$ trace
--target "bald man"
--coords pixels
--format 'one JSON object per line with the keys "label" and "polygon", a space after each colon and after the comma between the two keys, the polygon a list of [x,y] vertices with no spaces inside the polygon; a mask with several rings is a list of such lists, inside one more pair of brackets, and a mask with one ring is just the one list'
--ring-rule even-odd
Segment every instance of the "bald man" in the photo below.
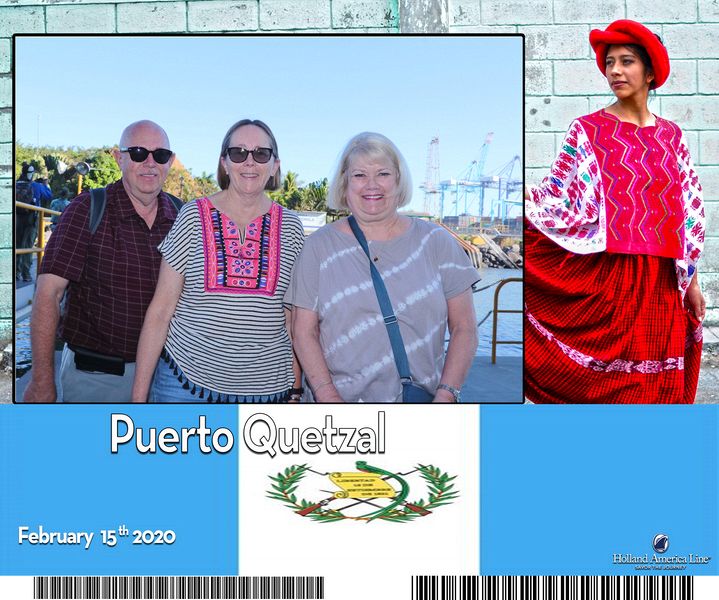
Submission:
{"label": "bald man", "polygon": [[[83,193],[67,207],[49,241],[39,271],[31,321],[32,378],[24,394],[25,402],[55,402],[57,398],[54,371],[54,353],[57,330],[64,343],[60,372],[63,402],[129,402],[134,373],[136,348],[145,313],[155,291],[161,259],[157,248],[174,223],[177,211],[169,196],[161,191],[174,159],[167,134],[161,127],[150,121],[137,121],[125,129],[113,154],[123,178],[105,188],[106,206],[94,234],[90,229],[91,194]],[[61,322],[61,302],[66,292]]]}

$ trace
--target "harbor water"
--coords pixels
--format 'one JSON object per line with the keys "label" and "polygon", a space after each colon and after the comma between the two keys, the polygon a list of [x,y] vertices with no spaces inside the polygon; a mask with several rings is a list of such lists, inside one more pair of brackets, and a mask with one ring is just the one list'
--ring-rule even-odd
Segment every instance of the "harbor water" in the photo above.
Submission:
{"label": "harbor water", "polygon": [[[498,283],[503,279],[523,276],[521,269],[497,269],[487,268],[480,271],[481,280],[475,287],[481,290],[473,294],[474,305],[478,323],[479,343],[477,356],[491,356],[492,317],[489,313],[493,308],[494,294]],[[16,377],[20,377],[31,368],[31,360],[29,318],[16,323],[16,341],[15,345]],[[501,313],[498,317],[498,340],[522,340],[522,319],[519,313]],[[522,309],[522,283],[509,282],[500,291],[499,309]],[[519,344],[497,345],[497,356],[522,356],[522,346]]]}

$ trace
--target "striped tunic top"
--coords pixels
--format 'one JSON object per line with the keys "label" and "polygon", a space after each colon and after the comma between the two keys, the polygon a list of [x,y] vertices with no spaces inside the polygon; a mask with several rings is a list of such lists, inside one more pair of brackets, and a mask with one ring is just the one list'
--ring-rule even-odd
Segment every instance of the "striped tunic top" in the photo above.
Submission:
{"label": "striped tunic top", "polygon": [[243,235],[229,218],[216,209],[206,197],[189,203],[183,207],[172,229],[159,248],[168,265],[184,276],[184,286],[171,321],[165,347],[190,382],[218,392],[241,395],[264,395],[285,391],[291,388],[294,381],[291,343],[286,329],[283,298],[289,284],[293,266],[304,242],[304,233],[298,217],[274,202],[269,212],[249,224]]}

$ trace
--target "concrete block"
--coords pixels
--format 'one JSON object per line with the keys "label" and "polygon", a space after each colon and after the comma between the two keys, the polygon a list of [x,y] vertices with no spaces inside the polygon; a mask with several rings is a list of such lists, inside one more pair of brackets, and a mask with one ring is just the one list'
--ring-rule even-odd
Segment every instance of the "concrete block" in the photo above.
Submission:
{"label": "concrete block", "polygon": [[[719,60],[700,60],[698,63],[698,69],[699,93],[706,94],[719,94]],[[719,35],[719,25],[718,30],[717,35]]]}
{"label": "concrete block", "polygon": [[259,26],[259,6],[257,0],[221,0],[219,1],[196,1],[188,3],[188,30],[192,32],[223,31],[240,31],[257,30]]}
{"label": "concrete block", "polygon": [[551,26],[528,26],[520,28],[520,33],[526,34],[526,60],[552,59],[573,59],[590,58],[590,46],[588,42],[589,27],[585,25],[555,25]]}
{"label": "concrete block", "polygon": [[552,0],[538,0],[531,2],[524,0],[481,0],[481,24],[547,24],[552,23]]}
{"label": "concrete block", "polygon": [[527,97],[525,103],[525,113],[526,117],[525,128],[526,132],[545,131],[566,131],[571,121],[577,117],[588,113],[588,99],[584,97]]}
{"label": "concrete block", "polygon": [[332,0],[331,10],[332,27],[338,29],[366,27],[396,27],[399,22],[399,15],[396,8],[396,4],[387,0]]}
{"label": "concrete block", "polygon": [[569,60],[565,61],[554,61],[554,93],[560,95],[595,95],[604,94],[609,90],[606,78],[599,71],[594,60]]}
{"label": "concrete block", "polygon": [[14,277],[13,251],[10,247],[5,249],[0,249],[0,282],[12,282]]}
{"label": "concrete block", "polygon": [[699,132],[695,131],[690,131],[684,130],[683,133],[687,141],[688,146],[690,154],[695,165],[699,162],[698,159],[699,153]]}
{"label": "concrete block", "polygon": [[555,157],[555,133],[525,133],[525,163],[534,167],[549,167]]}
{"label": "concrete block", "polygon": [[11,114],[10,109],[0,110],[0,142],[8,142],[12,141],[12,137]]}
{"label": "concrete block", "polygon": [[259,21],[261,30],[270,30],[285,29],[289,30],[327,28],[331,28],[331,12],[329,0],[261,0]]}
{"label": "concrete block", "polygon": [[525,185],[536,185],[540,184],[549,171],[547,167],[538,167],[527,162],[527,168],[525,168]]}
{"label": "concrete block", "polygon": [[615,20],[625,18],[624,3],[620,0],[607,0],[603,2],[590,2],[581,3],[574,0],[554,0],[554,23],[586,23],[596,21],[604,21],[611,22]]}
{"label": "concrete block", "polygon": [[[589,113],[595,112],[601,109],[605,109],[613,103],[616,99],[613,94],[609,90],[605,94],[598,96],[589,96]],[[651,106],[649,110],[652,110]],[[655,109],[654,112],[658,112]]]}
{"label": "concrete block", "polygon": [[704,252],[700,260],[699,266],[700,276],[701,278],[701,273],[706,273],[705,277],[711,273],[715,273],[719,272],[719,238],[714,238],[708,237],[705,241]]}
{"label": "concrete block", "polygon": [[450,26],[465,25],[479,25],[481,22],[481,17],[480,2],[476,0],[455,0],[450,3]]}
{"label": "concrete block", "polygon": [[0,76],[0,108],[10,108],[12,105],[12,80],[10,75]]}
{"label": "concrete block", "polygon": [[719,110],[717,110],[717,99],[714,97],[705,97],[696,96],[689,98],[661,97],[662,115],[671,120],[676,122],[682,129],[695,129],[699,130],[708,129],[719,129]]}
{"label": "concrete block", "polygon": [[680,2],[649,0],[626,0],[626,18],[646,23],[694,23],[697,19],[697,8],[695,2]]}
{"label": "concrete block", "polygon": [[449,26],[449,33],[460,34],[514,34],[519,32],[517,26],[503,25],[472,25],[468,26]]}
{"label": "concrete block", "polygon": [[[713,202],[719,202],[719,166],[695,166],[703,189],[703,196],[705,203]],[[719,235],[719,229],[714,230],[706,230],[713,235]]]}
{"label": "concrete block", "polygon": [[0,73],[6,73],[10,71],[11,67],[11,60],[12,56],[11,41],[10,39],[0,39]]}
{"label": "concrete block", "polygon": [[30,7],[7,6],[5,7],[0,7],[0,38],[9,38],[15,33],[45,33],[45,23],[44,8],[36,6]]}
{"label": "concrete block", "polygon": [[448,0],[398,0],[399,22],[399,30],[404,33],[411,34],[425,34],[448,33],[449,29],[449,19]]}
{"label": "concrete block", "polygon": [[665,25],[663,41],[669,50],[672,60],[683,58],[706,58],[711,59],[719,56],[719,37],[716,24],[709,24],[696,23],[692,24]]}
{"label": "concrete block", "polygon": [[[697,62],[694,60],[672,60],[670,75],[665,84],[655,92],[660,96],[671,95],[688,95],[697,93]],[[701,76],[699,80],[701,83]]]}
{"label": "concrete block", "polygon": [[707,231],[719,231],[719,202],[706,202],[705,205],[706,227]]}
{"label": "concrete block", "polygon": [[719,131],[715,130],[710,131],[701,131],[699,134],[699,153],[697,162],[703,165],[719,165]]}
{"label": "concrete block", "polygon": [[553,93],[553,84],[552,61],[535,61],[525,61],[525,93],[528,95],[543,95],[547,96]]}
{"label": "concrete block", "polygon": [[[6,345],[12,341],[12,329],[13,321],[12,316],[4,319],[0,319],[0,343]],[[12,288],[6,293],[10,296],[12,296]],[[5,298],[2,298],[3,303],[7,303],[9,300]]]}
{"label": "concrete block", "polygon": [[2,214],[0,217],[0,248],[7,248],[12,249],[14,245],[14,240],[12,224],[12,214]]}
{"label": "concrete block", "polygon": [[698,0],[698,6],[699,22],[719,22],[719,2],[716,0]]}
{"label": "concrete block", "polygon": [[10,341],[12,332],[12,320],[14,316],[12,308],[13,289],[11,281],[4,283],[0,283],[0,333],[1,339]]}
{"label": "concrete block", "polygon": [[9,108],[4,109],[0,109],[0,142],[12,142],[12,115]]}
{"label": "concrete block", "polygon": [[139,4],[117,4],[117,32],[122,33],[149,32],[183,32],[187,30],[186,15],[186,2],[152,2]]}
{"label": "concrete block", "polygon": [[102,33],[111,33],[116,31],[115,14],[115,7],[107,4],[94,5],[90,4],[69,6],[65,5],[48,6],[46,10],[47,18],[47,33],[81,33],[85,32]]}
{"label": "concrete block", "polygon": [[[707,307],[715,309],[719,308],[719,274],[715,273],[706,273],[702,272],[703,260],[699,264],[699,279],[700,287],[706,299]],[[716,315],[719,317],[719,310]]]}
{"label": "concrete block", "polygon": [[12,162],[12,144],[8,142],[9,143],[0,143],[0,165],[10,165]]}
{"label": "concrete block", "polygon": [[11,213],[13,205],[13,195],[12,178],[0,178],[0,213]]}

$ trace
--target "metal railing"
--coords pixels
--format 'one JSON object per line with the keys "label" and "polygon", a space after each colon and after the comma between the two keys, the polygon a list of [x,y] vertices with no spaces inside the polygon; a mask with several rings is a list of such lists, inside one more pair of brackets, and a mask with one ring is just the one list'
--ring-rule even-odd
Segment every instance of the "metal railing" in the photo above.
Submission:
{"label": "metal railing", "polygon": [[497,286],[494,293],[493,318],[492,345],[492,349],[491,360],[492,364],[496,364],[496,348],[497,344],[516,344],[523,345],[523,340],[497,340],[498,313],[524,313],[521,309],[498,309],[499,294],[502,287],[508,283],[517,282],[522,283],[524,279],[513,277],[511,278],[502,279]]}
{"label": "metal railing", "polygon": [[37,267],[39,268],[44,252],[45,242],[45,226],[46,224],[45,217],[55,215],[61,215],[60,211],[55,211],[48,208],[33,205],[18,201],[15,201],[15,207],[34,211],[40,213],[40,226],[38,227],[37,242],[37,246],[30,248],[15,248],[16,255],[36,253],[38,255],[37,262]]}

